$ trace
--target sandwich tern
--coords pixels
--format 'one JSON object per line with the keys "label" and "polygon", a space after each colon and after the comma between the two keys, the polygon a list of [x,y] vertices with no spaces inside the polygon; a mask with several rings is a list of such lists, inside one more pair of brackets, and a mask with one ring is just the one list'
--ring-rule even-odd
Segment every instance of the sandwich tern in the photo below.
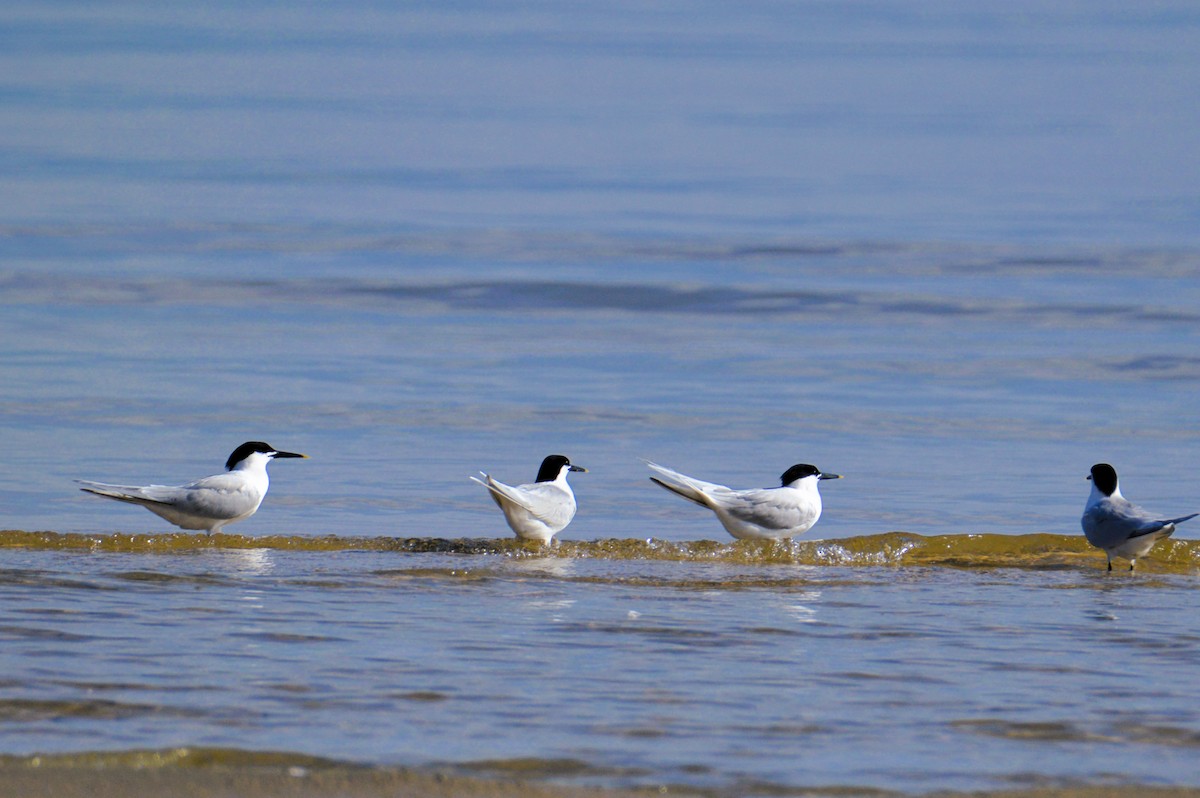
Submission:
{"label": "sandwich tern", "polygon": [[488,488],[492,498],[501,509],[509,526],[519,538],[546,543],[569,524],[576,512],[576,499],[566,477],[571,471],[587,473],[586,468],[571,464],[567,456],[551,455],[544,458],[534,483],[512,486],[499,482],[483,471],[483,479],[471,476],[472,480]]}
{"label": "sandwich tern", "polygon": [[807,532],[818,520],[822,511],[822,503],[818,488],[818,481],[841,478],[836,474],[825,474],[811,464],[795,464],[781,476],[781,486],[772,488],[737,490],[721,485],[698,480],[649,461],[643,461],[660,476],[650,477],[651,481],[688,500],[713,511],[726,530],[736,539],[784,539]]}
{"label": "sandwich tern", "polygon": [[1117,556],[1130,560],[1130,571],[1134,570],[1136,559],[1148,553],[1157,541],[1173,535],[1177,524],[1200,515],[1196,513],[1171,519],[1162,519],[1129,502],[1121,494],[1116,470],[1106,462],[1093,465],[1087,478],[1093,484],[1081,520],[1082,528],[1089,543],[1104,550],[1108,559],[1108,570],[1112,571],[1112,557]]}
{"label": "sandwich tern", "polygon": [[273,458],[307,458],[307,455],[277,450],[263,442],[253,441],[244,443],[235,449],[226,462],[226,472],[202,478],[181,486],[128,486],[76,480],[83,491],[119,501],[141,505],[176,526],[189,530],[204,530],[210,535],[219,531],[226,525],[254,515],[269,489],[267,466]]}

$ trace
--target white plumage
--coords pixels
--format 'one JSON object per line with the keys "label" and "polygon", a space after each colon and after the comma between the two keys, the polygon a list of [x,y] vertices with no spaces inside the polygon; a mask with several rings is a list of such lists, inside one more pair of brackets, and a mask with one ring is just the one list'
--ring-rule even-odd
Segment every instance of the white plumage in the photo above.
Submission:
{"label": "white plumage", "polygon": [[1130,570],[1134,569],[1136,559],[1148,553],[1156,542],[1173,534],[1177,524],[1195,517],[1200,513],[1169,519],[1162,519],[1133,504],[1122,496],[1116,471],[1108,463],[1100,463],[1093,466],[1087,479],[1093,483],[1081,520],[1081,524],[1086,538],[1094,546],[1104,550],[1108,559],[1108,570],[1112,571],[1112,557],[1117,556],[1130,560]]}
{"label": "white plumage", "polygon": [[535,482],[513,486],[498,481],[481,471],[482,480],[473,476],[469,478],[486,487],[494,501],[501,509],[509,526],[519,538],[547,542],[568,525],[576,513],[576,499],[566,477],[571,471],[586,472],[585,468],[573,465],[563,455],[550,455],[544,459]]}
{"label": "white plumage", "polygon": [[203,530],[210,534],[220,531],[222,527],[253,515],[259,507],[269,488],[267,465],[273,458],[306,458],[306,455],[276,450],[265,443],[256,441],[242,444],[229,457],[226,464],[226,472],[202,478],[182,486],[129,486],[77,480],[83,491],[119,501],[140,505],[173,524],[186,530]]}
{"label": "white plumage", "polygon": [[836,474],[823,474],[814,465],[795,464],[781,476],[781,486],[772,488],[735,490],[719,484],[702,481],[649,461],[644,462],[660,476],[650,478],[653,482],[674,493],[714,512],[729,534],[738,539],[783,539],[804,533],[815,525],[822,513],[822,503],[818,488],[818,481],[841,478]]}

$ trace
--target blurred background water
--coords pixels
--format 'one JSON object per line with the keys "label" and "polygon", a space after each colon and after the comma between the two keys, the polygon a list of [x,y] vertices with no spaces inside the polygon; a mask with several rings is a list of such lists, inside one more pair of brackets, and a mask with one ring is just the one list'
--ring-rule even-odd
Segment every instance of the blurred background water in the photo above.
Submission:
{"label": "blurred background water", "polygon": [[[899,530],[931,535],[972,532],[1076,534],[1092,462],[1112,461],[1130,498],[1173,515],[1195,510],[1200,253],[1199,10],[1187,3],[959,3],[537,4],[16,3],[0,12],[0,527],[95,534],[163,532],[157,517],[77,493],[71,479],[175,483],[217,471],[237,443],[259,438],[314,459],[277,463],[262,512],[232,529],[240,534],[504,538],[502,518],[467,475],[484,468],[506,482],[531,480],[543,455],[560,451],[592,471],[573,479],[582,509],[564,539],[725,540],[714,519],[652,487],[638,457],[734,486],[770,485],[795,461],[848,476],[823,486],[827,513],[808,537],[842,538]],[[457,592],[433,589],[402,597],[449,623]],[[74,570],[80,561],[49,554],[15,572]],[[1159,697],[1164,707],[1194,700],[1179,683]],[[757,602],[743,602],[730,628],[754,623]],[[170,586],[188,559],[158,562]],[[38,688],[56,696],[76,680],[55,677]],[[143,589],[145,614],[161,599],[152,580]],[[497,661],[486,656],[470,678],[487,679]],[[1200,635],[1183,617],[1167,635]],[[958,584],[934,603],[959,607]],[[184,617],[169,639],[196,632]]]}
{"label": "blurred background water", "polygon": [[94,505],[69,490],[68,478],[174,482],[212,472],[244,438],[311,452],[316,462],[278,473],[271,510],[246,530],[456,536],[501,532],[465,475],[483,467],[510,481],[530,479],[542,455],[560,450],[596,471],[582,483],[577,536],[724,534],[649,490],[636,457],[650,457],[719,482],[764,486],[797,460],[850,476],[830,491],[824,535],[884,531],[1042,531],[1072,527],[1091,462],[1113,460],[1138,498],[1157,504],[1183,500],[1193,488],[1197,233],[1197,12],[1187,4],[1010,4],[999,10],[958,4],[616,4],[590,10],[544,5],[54,4],[13,4],[3,11],[0,158],[5,456],[0,477],[8,527],[154,530],[155,519]]}

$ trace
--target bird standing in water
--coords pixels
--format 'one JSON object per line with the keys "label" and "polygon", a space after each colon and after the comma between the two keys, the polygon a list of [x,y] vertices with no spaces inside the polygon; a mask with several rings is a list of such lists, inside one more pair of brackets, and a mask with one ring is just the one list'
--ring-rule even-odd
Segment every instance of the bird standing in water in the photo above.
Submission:
{"label": "bird standing in water", "polygon": [[1104,550],[1108,559],[1108,571],[1112,570],[1112,557],[1117,556],[1129,559],[1130,571],[1134,570],[1136,559],[1148,553],[1156,542],[1173,534],[1177,524],[1195,517],[1200,513],[1164,520],[1127,501],[1120,492],[1117,471],[1108,463],[1098,463],[1093,466],[1087,479],[1093,483],[1081,520],[1082,527],[1087,540],[1094,546]]}
{"label": "bird standing in water", "polygon": [[826,474],[810,464],[795,464],[782,475],[780,487],[737,490],[721,485],[702,481],[648,461],[643,462],[660,476],[650,478],[654,483],[694,503],[712,510],[730,535],[738,539],[785,539],[804,533],[815,525],[822,513],[822,503],[818,487],[818,481],[841,478],[839,474]]}
{"label": "bird standing in water", "polygon": [[571,464],[567,457],[560,455],[549,455],[543,461],[534,483],[513,486],[500,482],[481,471],[482,480],[473,476],[469,478],[486,487],[495,502],[503,512],[509,526],[519,538],[547,543],[569,524],[576,512],[576,499],[566,477],[571,472],[587,472],[586,468]]}
{"label": "bird standing in water", "polygon": [[224,526],[254,515],[268,491],[269,483],[267,466],[274,458],[307,458],[307,455],[277,450],[263,442],[251,441],[238,446],[226,461],[226,472],[202,478],[182,486],[128,486],[77,480],[83,491],[119,501],[140,505],[173,524],[186,530],[204,530],[210,535],[220,531]]}

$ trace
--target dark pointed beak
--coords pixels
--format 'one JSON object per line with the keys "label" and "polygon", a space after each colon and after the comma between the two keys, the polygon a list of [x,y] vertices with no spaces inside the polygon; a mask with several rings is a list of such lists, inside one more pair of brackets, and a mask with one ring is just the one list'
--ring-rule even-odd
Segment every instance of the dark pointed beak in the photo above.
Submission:
{"label": "dark pointed beak", "polygon": [[826,480],[839,479],[843,477],[838,474],[833,474],[821,473],[818,477],[819,480]]}
{"label": "dark pointed beak", "polygon": [[583,467],[572,464],[568,466],[569,471],[587,473],[589,470]]}
{"label": "dark pointed beak", "polygon": [[304,454],[280,451],[276,451],[273,456],[273,458],[295,458],[308,459],[308,456]]}

